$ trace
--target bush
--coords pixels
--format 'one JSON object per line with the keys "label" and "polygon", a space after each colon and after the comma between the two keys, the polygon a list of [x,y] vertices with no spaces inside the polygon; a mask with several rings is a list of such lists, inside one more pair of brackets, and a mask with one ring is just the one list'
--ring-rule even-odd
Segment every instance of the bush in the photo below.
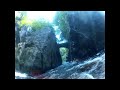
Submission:
{"label": "bush", "polygon": [[31,26],[34,32],[34,30],[39,30],[44,27],[50,26],[50,23],[49,23],[44,20],[41,19],[37,20],[33,20]]}
{"label": "bush", "polygon": [[60,47],[60,53],[62,58],[62,62],[66,61],[67,59],[68,54],[69,50],[66,48],[62,47],[61,49]]}
{"label": "bush", "polygon": [[29,26],[27,25],[32,25],[32,21],[27,18],[27,16],[23,17],[23,18],[20,23],[20,27],[25,26],[23,25]]}

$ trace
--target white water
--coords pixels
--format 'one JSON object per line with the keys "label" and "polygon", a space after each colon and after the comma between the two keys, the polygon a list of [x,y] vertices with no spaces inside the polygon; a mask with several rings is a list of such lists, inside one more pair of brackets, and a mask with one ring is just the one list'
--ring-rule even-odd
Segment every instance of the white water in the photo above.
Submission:
{"label": "white water", "polygon": [[84,62],[83,63],[79,62],[74,62],[76,61],[70,62],[64,62],[63,65],[60,66],[47,72],[48,73],[43,74],[44,78],[42,79],[105,79],[105,53],[97,57],[92,59],[93,58],[91,58]]}
{"label": "white water", "polygon": [[26,78],[28,75],[24,73],[22,73],[15,71],[15,79],[17,79],[17,77]]}

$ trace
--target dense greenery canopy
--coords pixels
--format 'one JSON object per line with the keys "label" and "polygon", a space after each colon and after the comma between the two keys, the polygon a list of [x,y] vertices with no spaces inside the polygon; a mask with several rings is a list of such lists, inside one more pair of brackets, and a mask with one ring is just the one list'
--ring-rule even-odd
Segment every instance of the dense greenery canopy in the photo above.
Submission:
{"label": "dense greenery canopy", "polygon": [[19,11],[18,13],[20,14],[16,16],[15,19],[15,23],[18,24],[19,28],[23,27],[24,26],[31,26],[32,30],[34,31],[35,30],[39,30],[44,27],[47,26],[51,26],[51,24],[43,19],[44,18],[40,18],[36,20],[37,19],[32,20],[28,19],[27,14],[27,12],[25,11]]}

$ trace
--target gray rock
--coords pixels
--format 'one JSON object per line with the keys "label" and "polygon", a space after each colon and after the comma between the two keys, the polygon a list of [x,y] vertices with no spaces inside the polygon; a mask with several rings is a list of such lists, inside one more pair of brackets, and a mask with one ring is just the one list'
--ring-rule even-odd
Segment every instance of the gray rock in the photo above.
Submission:
{"label": "gray rock", "polygon": [[60,66],[45,73],[39,76],[33,78],[40,79],[105,79],[105,53],[103,52],[102,54],[94,58],[88,59],[85,61],[81,63],[79,60],[79,62],[73,61],[65,63],[62,65],[60,65]]}
{"label": "gray rock", "polygon": [[30,75],[35,75],[39,73],[39,74],[56,67],[62,64],[61,56],[60,55],[58,45],[57,45],[55,36],[52,29],[48,27],[44,28],[40,30],[38,30],[34,32],[29,36],[26,37],[26,40],[21,49],[17,51],[21,51],[21,54],[20,52],[15,56],[19,56],[19,59],[18,60],[16,59],[19,64],[19,70],[20,72],[24,72]]}
{"label": "gray rock", "polygon": [[94,11],[78,11],[74,12],[70,11],[72,12],[68,12],[68,18],[67,18],[69,23],[70,29],[70,34],[69,47],[70,45],[69,49],[70,51],[69,53],[68,60],[84,60],[89,57],[91,57],[100,51],[104,49],[105,43],[105,23],[104,16],[99,13],[100,12]]}

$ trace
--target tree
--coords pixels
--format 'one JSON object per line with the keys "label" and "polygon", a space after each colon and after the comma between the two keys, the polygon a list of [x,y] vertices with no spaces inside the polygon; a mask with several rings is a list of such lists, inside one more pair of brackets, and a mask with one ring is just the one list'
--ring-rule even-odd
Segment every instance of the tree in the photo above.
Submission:
{"label": "tree", "polygon": [[67,11],[58,11],[55,16],[54,23],[55,25],[59,26],[59,28],[61,31],[64,38],[68,40],[69,36],[69,25],[67,19]]}
{"label": "tree", "polygon": [[39,30],[44,27],[50,26],[52,25],[48,22],[47,22],[43,19],[39,19],[37,20],[33,20],[31,26],[34,31],[37,30]]}
{"label": "tree", "polygon": [[68,42],[69,52],[69,59],[72,60],[71,50],[71,46],[70,33],[70,28],[68,20],[68,13],[70,12],[66,11],[58,11],[55,16],[54,22],[56,26],[57,25],[58,25],[60,30],[61,30],[62,34],[62,35],[69,43]]}
{"label": "tree", "polygon": [[18,26],[20,29],[20,31],[22,27],[25,26],[31,26],[31,27],[33,31],[38,30],[39,30],[44,27],[48,26],[52,26],[51,25],[50,23],[45,21],[45,19],[41,18],[40,18],[36,20],[32,20],[28,19],[27,15],[27,11],[20,11],[16,12],[19,14],[15,17],[15,24],[18,24]]}

